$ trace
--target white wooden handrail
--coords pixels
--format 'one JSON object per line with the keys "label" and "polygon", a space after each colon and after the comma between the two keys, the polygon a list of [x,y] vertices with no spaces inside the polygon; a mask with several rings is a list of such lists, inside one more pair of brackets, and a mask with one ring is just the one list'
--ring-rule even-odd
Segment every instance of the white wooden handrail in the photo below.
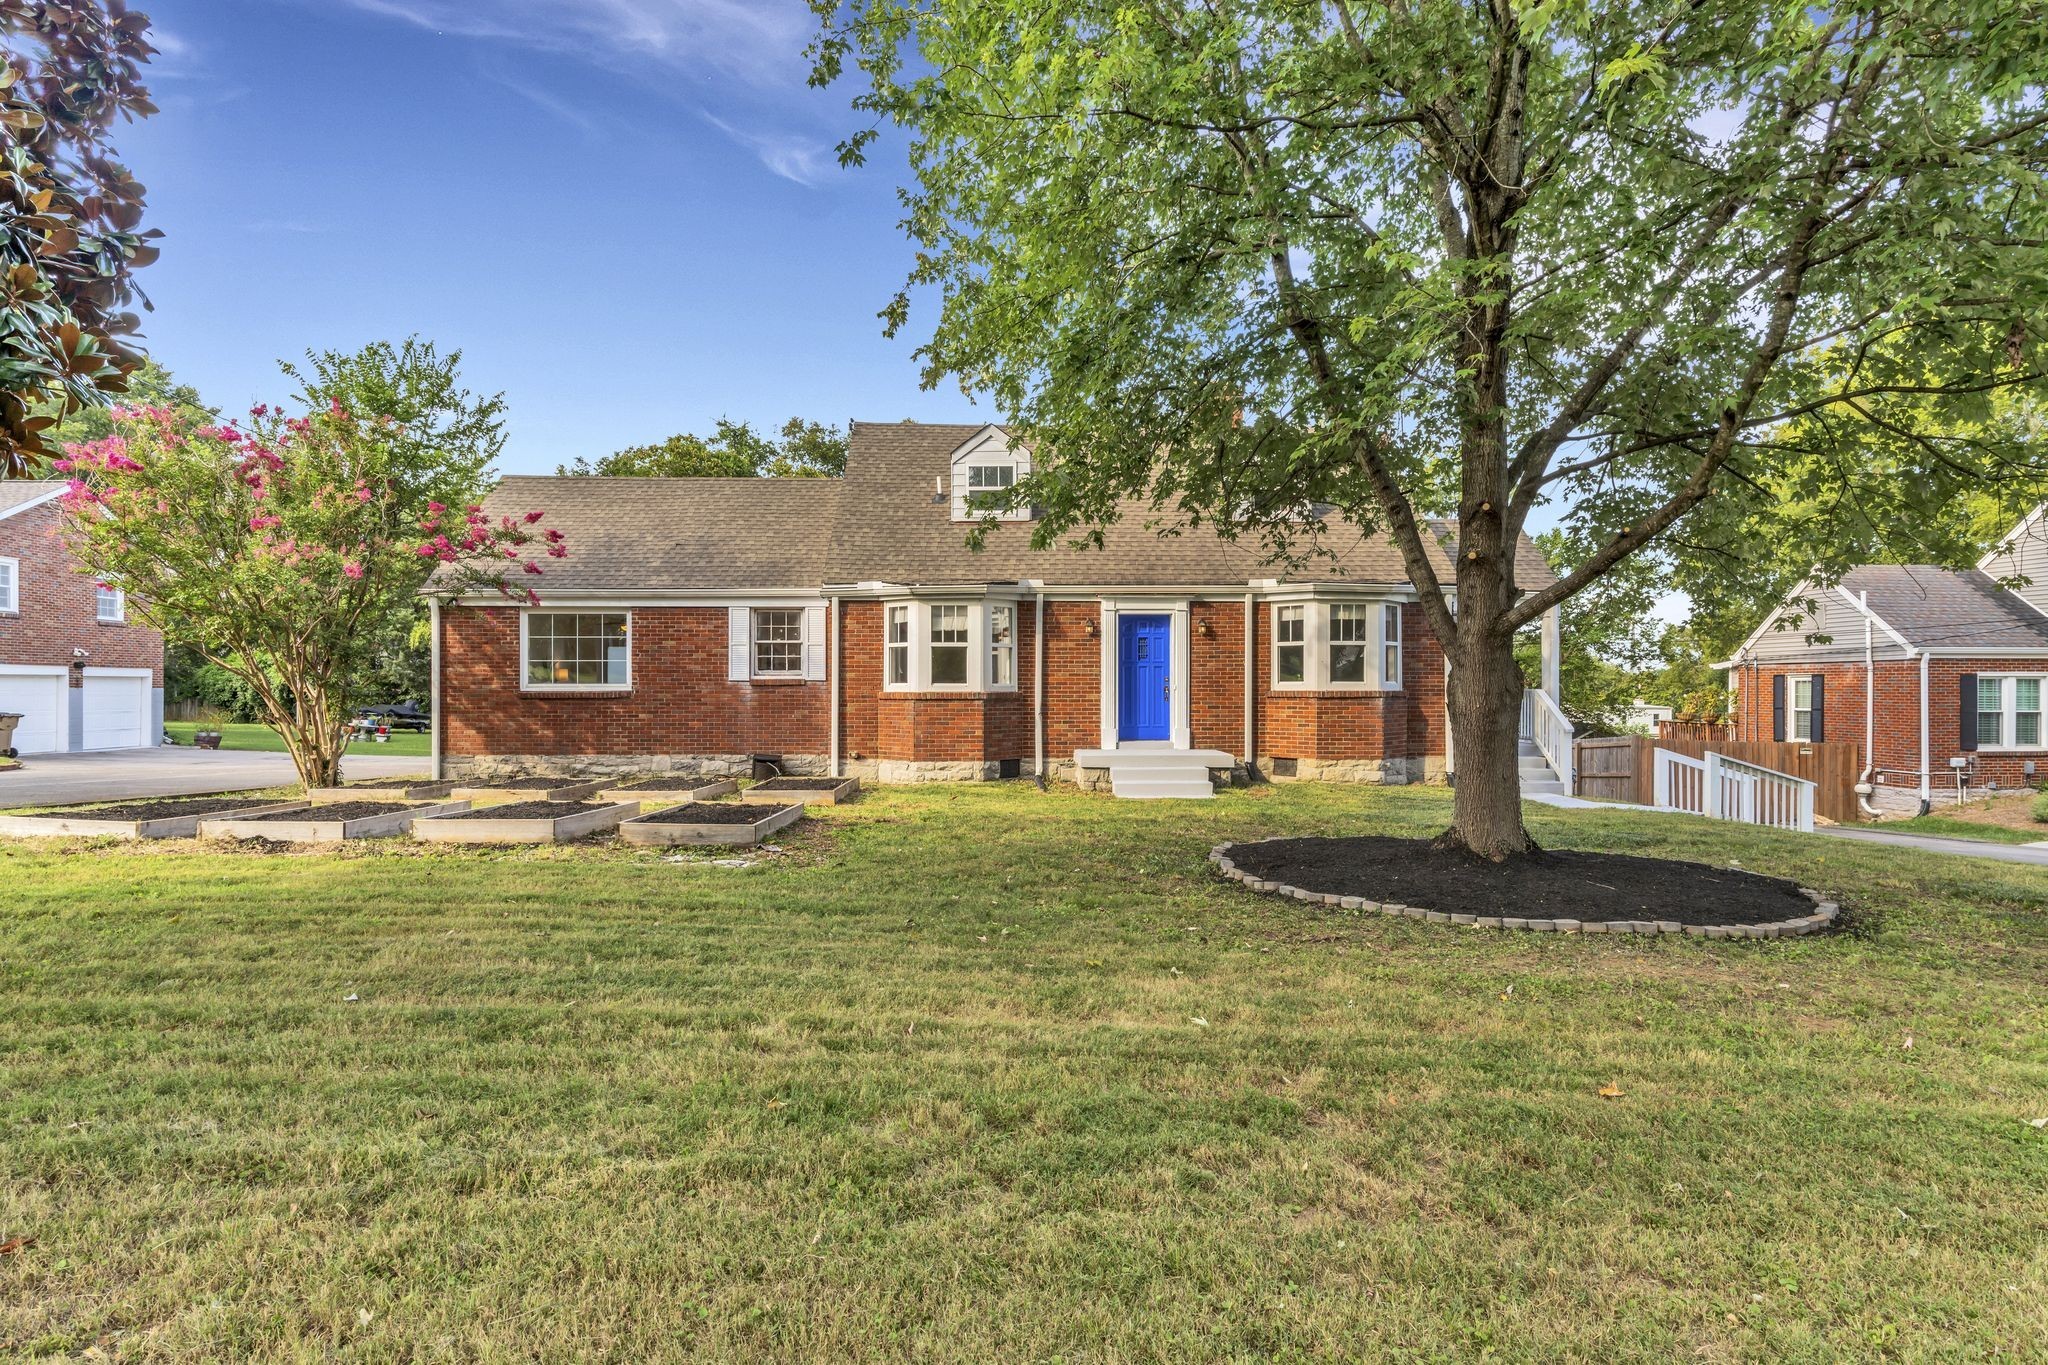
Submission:
{"label": "white wooden handrail", "polygon": [[1814,831],[1815,782],[1710,751],[1700,760],[1662,748],[1653,749],[1653,805],[1660,808],[1802,832]]}
{"label": "white wooden handrail", "polygon": [[1567,796],[1576,792],[1574,770],[1575,758],[1575,728],[1547,693],[1539,689],[1524,689],[1522,735],[1532,741],[1557,775]]}

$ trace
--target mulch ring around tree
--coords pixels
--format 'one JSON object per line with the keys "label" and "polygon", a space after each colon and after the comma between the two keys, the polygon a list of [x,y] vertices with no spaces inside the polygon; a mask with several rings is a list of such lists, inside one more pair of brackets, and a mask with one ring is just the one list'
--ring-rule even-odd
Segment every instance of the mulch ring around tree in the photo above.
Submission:
{"label": "mulch ring around tree", "polygon": [[746,825],[768,820],[790,808],[724,803],[687,803],[661,809],[636,817],[628,823],[661,824],[721,824]]}
{"label": "mulch ring around tree", "polygon": [[1256,889],[1332,906],[1480,927],[1590,932],[1680,933],[1709,937],[1775,937],[1813,932],[1834,922],[1836,905],[1788,880],[1694,862],[1570,850],[1548,851],[1495,863],[1420,840],[1370,836],[1343,838],[1294,838],[1221,846],[1210,855],[1225,874]]}
{"label": "mulch ring around tree", "polygon": [[448,820],[477,819],[517,819],[552,820],[589,811],[610,803],[589,803],[577,801],[528,801],[472,809],[434,818]]}
{"label": "mulch ring around tree", "polygon": [[420,809],[415,803],[399,802],[354,801],[324,803],[308,809],[304,808],[250,817],[251,822],[342,822],[374,816]]}
{"label": "mulch ring around tree", "polygon": [[92,807],[53,807],[39,813],[51,815],[120,822],[144,822],[202,815],[217,815],[277,805],[278,798],[260,799],[185,799],[135,802],[126,804]]}

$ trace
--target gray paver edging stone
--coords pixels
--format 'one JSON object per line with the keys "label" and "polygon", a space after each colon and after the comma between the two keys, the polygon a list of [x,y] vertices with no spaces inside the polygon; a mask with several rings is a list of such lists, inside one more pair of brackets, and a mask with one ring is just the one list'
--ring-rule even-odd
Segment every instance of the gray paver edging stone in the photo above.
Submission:
{"label": "gray paver edging stone", "polygon": [[1800,886],[1800,893],[1814,902],[1815,914],[1767,924],[1715,926],[1685,925],[1672,921],[1591,921],[1449,914],[1393,903],[1376,902],[1362,897],[1319,893],[1257,877],[1239,869],[1228,853],[1242,844],[1229,843],[1216,845],[1207,856],[1222,876],[1254,890],[1351,911],[1368,911],[1457,927],[1563,933],[1669,935],[1718,939],[1794,937],[1818,932],[1831,926],[1839,916],[1839,905],[1817,890]]}

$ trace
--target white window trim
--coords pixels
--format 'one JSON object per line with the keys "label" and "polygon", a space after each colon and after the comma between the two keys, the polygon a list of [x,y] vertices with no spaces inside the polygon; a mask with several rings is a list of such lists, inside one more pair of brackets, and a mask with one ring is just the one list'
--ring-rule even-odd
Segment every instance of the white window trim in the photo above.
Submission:
{"label": "white window trim", "polygon": [[[1808,675],[1794,675],[1787,678],[1786,719],[1786,738],[1787,742],[1810,743],[1812,739],[1812,677]],[[1799,695],[1802,684],[1806,689],[1807,705],[1799,706]],[[1802,714],[1807,717],[1806,734],[1800,734],[1799,718]]]}
{"label": "white window trim", "polygon": [[[936,598],[929,600],[884,600],[883,606],[882,657],[884,692],[893,693],[1012,694],[1018,690],[1022,659],[1018,651],[1022,614],[1018,600],[1005,597],[978,598]],[[965,607],[968,615],[968,669],[965,683],[936,683],[931,680],[931,615],[934,607]],[[990,612],[996,607],[1007,607],[1012,611],[1011,642],[1013,682],[992,684]],[[908,681],[899,683],[889,681],[888,614],[892,609],[909,608],[910,629]]]}
{"label": "white window trim", "polygon": [[0,556],[0,566],[5,566],[7,570],[7,594],[4,600],[0,600],[0,614],[20,614],[21,587],[19,559]]}
{"label": "white window trim", "polygon": [[[595,609],[587,610],[572,606],[544,606],[521,609],[519,625],[519,677],[521,692],[557,694],[596,693],[621,693],[633,690],[635,614],[630,611]],[[624,615],[626,623],[626,681],[618,683],[535,683],[530,681],[530,619],[535,616],[590,615]]]}
{"label": "white window trim", "polygon": [[[915,609],[913,604],[905,602],[883,604],[883,667],[882,676],[885,690],[907,691],[915,675],[914,657],[916,645]],[[902,653],[904,666],[902,682],[892,680],[894,653],[899,649]],[[900,612],[905,637],[900,641],[891,640],[890,632]]]}
{"label": "white window trim", "polygon": [[[126,607],[125,590],[118,587],[109,587],[103,588],[95,583],[95,620],[102,624],[126,624]],[[114,596],[114,615],[105,614],[102,592],[111,592]]]}
{"label": "white window trim", "polygon": [[[1329,676],[1331,608],[1340,602],[1306,598],[1272,601],[1268,607],[1269,685],[1273,691],[1359,692],[1366,693],[1402,690],[1399,674],[1389,680],[1382,675],[1386,664],[1385,607],[1399,608],[1402,603],[1381,598],[1341,599],[1342,605],[1361,605],[1367,608],[1366,679],[1357,682],[1333,681]],[[1301,608],[1304,612],[1304,678],[1300,681],[1283,681],[1280,676],[1279,615],[1284,608]],[[1405,641],[1398,638],[1392,643],[1405,654]]]}
{"label": "white window trim", "polygon": [[[749,675],[751,679],[784,680],[802,680],[805,676],[805,659],[809,642],[805,628],[806,618],[805,609],[798,607],[772,606],[749,607],[748,625]],[[794,614],[797,620],[795,667],[786,669],[763,669],[760,665],[760,647],[764,642],[760,639],[761,617],[766,612],[778,612]]]}
{"label": "white window trim", "polygon": [[2042,711],[2041,738],[2037,743],[2024,745],[2009,741],[1993,744],[1983,742],[1980,719],[1977,751],[1989,753],[2031,753],[2048,752],[2048,674],[2018,672],[1979,673],[1979,685],[1986,679],[1995,679],[2001,683],[2001,735],[2015,736],[2017,715],[2015,682],[2021,679],[2039,681],[2042,687]]}
{"label": "white window trim", "polygon": [[955,451],[950,462],[948,494],[952,521],[962,523],[975,523],[990,515],[1001,521],[1030,521],[1032,517],[1029,505],[1005,510],[974,511],[967,506],[970,491],[968,469],[975,467],[1010,467],[1013,471],[1013,483],[1021,483],[1031,475],[1033,468],[1031,454],[1012,445],[1007,434],[997,426],[984,427]]}

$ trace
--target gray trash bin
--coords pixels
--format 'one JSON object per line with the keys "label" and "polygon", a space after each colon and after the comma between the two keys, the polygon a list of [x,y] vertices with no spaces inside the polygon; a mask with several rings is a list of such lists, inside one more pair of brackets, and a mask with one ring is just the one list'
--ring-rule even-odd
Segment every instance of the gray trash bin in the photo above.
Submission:
{"label": "gray trash bin", "polygon": [[13,746],[13,738],[17,725],[23,717],[21,713],[0,712],[0,755],[11,758],[16,756]]}

